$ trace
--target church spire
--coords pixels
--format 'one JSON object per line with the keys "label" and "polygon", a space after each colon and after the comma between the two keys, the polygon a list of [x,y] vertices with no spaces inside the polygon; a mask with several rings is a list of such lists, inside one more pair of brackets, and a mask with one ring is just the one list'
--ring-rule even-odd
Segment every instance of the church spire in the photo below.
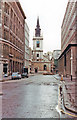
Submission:
{"label": "church spire", "polygon": [[35,37],[40,37],[41,31],[39,23],[39,16],[37,19],[37,23],[35,31]]}
{"label": "church spire", "polygon": [[37,27],[40,27],[39,22],[39,16],[37,19]]}

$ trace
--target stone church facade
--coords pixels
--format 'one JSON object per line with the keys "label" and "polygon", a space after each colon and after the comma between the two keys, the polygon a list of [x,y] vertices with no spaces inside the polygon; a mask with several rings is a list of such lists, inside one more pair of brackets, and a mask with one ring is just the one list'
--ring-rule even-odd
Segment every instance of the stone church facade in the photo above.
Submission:
{"label": "stone church facade", "polygon": [[37,20],[37,23],[35,31],[35,36],[33,38],[33,49],[32,54],[33,52],[32,65],[32,70],[31,71],[35,73],[43,73],[47,71],[48,72],[52,71],[51,70],[51,63],[52,61],[47,58],[49,57],[44,56],[43,53],[43,36],[41,34],[41,29],[39,23],[39,17]]}

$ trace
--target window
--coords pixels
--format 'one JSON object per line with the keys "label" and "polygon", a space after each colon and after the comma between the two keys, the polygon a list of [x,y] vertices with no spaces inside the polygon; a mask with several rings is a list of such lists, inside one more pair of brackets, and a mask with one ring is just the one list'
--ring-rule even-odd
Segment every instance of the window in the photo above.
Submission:
{"label": "window", "polygon": [[37,54],[37,57],[39,57],[39,54]]}
{"label": "window", "polygon": [[0,24],[1,22],[1,12],[0,14]]}
{"label": "window", "polygon": [[15,23],[16,16],[14,13],[14,21]]}
{"label": "window", "polygon": [[10,41],[12,44],[12,34],[10,34]]}
{"label": "window", "polygon": [[11,8],[11,19],[13,16],[13,10]]}
{"label": "window", "polygon": [[8,64],[3,64],[3,71],[6,75],[8,69],[6,68],[8,68]]}
{"label": "window", "polygon": [[1,8],[1,0],[0,2],[0,10]]}
{"label": "window", "polygon": [[40,47],[40,43],[41,42],[37,41],[37,47]]}
{"label": "window", "polygon": [[9,13],[9,6],[6,2],[5,4],[5,8],[4,10],[8,15]]}
{"label": "window", "polygon": [[6,16],[4,16],[4,25],[8,27],[9,26],[8,21],[8,17]]}
{"label": "window", "polygon": [[4,39],[7,40],[9,39],[9,32],[6,30],[4,30]]}
{"label": "window", "polygon": [[15,32],[15,25],[14,23],[13,28],[14,34]]}
{"label": "window", "polygon": [[12,21],[10,21],[10,28],[12,31]]}

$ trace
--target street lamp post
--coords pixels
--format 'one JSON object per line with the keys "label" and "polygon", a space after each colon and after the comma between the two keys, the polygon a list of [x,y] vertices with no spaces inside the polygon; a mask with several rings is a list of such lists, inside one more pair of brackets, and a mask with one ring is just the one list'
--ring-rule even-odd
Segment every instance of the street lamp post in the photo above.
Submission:
{"label": "street lamp post", "polygon": [[70,57],[71,63],[71,82],[72,80],[72,74],[73,70],[72,72],[73,62],[73,58],[72,54],[73,56],[72,52],[72,48],[71,51],[71,59]]}
{"label": "street lamp post", "polygon": [[[71,59],[70,57],[71,63],[71,82],[72,80],[72,76],[73,68],[72,70],[73,64],[73,58],[72,47],[71,49]],[[77,31],[77,26],[75,24],[74,28],[70,28],[70,31],[74,31],[73,32]]]}

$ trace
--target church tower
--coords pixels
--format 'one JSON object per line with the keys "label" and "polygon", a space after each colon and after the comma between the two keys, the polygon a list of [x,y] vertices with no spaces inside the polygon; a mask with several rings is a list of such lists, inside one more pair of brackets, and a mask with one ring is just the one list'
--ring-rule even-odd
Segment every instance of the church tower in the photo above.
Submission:
{"label": "church tower", "polygon": [[39,21],[39,16],[37,19],[37,23],[35,31],[35,36],[33,38],[33,61],[42,61],[43,59],[43,38],[41,34],[41,31]]}

